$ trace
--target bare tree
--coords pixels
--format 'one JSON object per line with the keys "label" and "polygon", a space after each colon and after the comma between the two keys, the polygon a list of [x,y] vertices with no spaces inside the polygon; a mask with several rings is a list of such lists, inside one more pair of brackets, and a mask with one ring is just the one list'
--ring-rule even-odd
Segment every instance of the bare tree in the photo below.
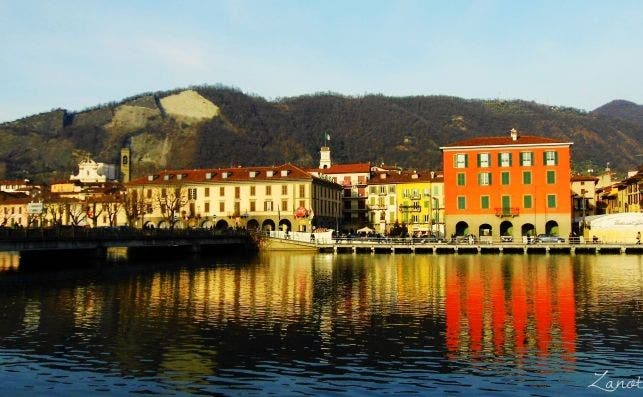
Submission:
{"label": "bare tree", "polygon": [[118,201],[125,212],[127,220],[129,226],[132,227],[137,219],[141,218],[146,212],[146,203],[141,192],[131,189],[120,195],[120,199]]}
{"label": "bare tree", "polygon": [[66,211],[65,208],[65,203],[58,201],[45,201],[43,204],[45,214],[49,217],[53,226],[59,226],[63,224]]}
{"label": "bare tree", "polygon": [[178,218],[177,215],[183,206],[185,206],[188,202],[187,192],[184,188],[180,187],[169,189],[163,189],[155,195],[156,202],[160,209],[162,218],[169,223],[171,229],[173,227]]}
{"label": "bare tree", "polygon": [[70,222],[72,226],[78,226],[82,223],[87,221],[88,216],[86,206],[82,202],[78,201],[74,201],[66,204],[66,208],[68,212]]}

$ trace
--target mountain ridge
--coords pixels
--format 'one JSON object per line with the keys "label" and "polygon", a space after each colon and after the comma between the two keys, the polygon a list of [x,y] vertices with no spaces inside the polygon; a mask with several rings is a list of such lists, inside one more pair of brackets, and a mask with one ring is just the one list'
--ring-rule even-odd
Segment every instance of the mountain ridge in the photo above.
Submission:
{"label": "mountain ridge", "polygon": [[[381,95],[353,97],[329,93],[321,93],[284,98],[272,101],[224,86],[198,86],[143,94],[76,112],[58,109],[0,124],[0,178],[28,177],[48,181],[68,174],[75,169],[78,159],[89,155],[98,161],[117,163],[121,146],[128,144],[132,150],[132,171],[134,176],[164,168],[191,168],[239,165],[269,165],[290,162],[306,167],[316,165],[325,132],[330,133],[333,162],[364,162],[397,164],[405,167],[437,169],[441,167],[440,146],[459,140],[480,136],[504,135],[513,127],[528,135],[539,135],[571,141],[575,169],[599,169],[608,162],[614,169],[625,170],[639,166],[643,125],[614,112],[610,107],[587,112],[573,108],[548,106],[528,101],[481,100],[444,96],[420,96],[392,97]],[[168,112],[167,104],[170,97],[178,103]],[[199,108],[198,118],[187,114]]]}

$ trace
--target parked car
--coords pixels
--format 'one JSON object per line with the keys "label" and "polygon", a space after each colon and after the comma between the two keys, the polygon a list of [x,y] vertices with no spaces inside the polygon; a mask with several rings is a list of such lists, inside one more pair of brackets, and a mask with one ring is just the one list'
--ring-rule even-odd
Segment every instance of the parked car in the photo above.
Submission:
{"label": "parked car", "polygon": [[535,242],[538,243],[564,243],[565,239],[562,237],[554,235],[542,234],[540,234],[536,236]]}

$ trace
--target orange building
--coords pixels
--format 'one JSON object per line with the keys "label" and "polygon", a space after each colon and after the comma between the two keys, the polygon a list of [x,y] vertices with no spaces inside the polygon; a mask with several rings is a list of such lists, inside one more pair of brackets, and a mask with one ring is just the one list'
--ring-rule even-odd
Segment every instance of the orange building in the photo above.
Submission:
{"label": "orange building", "polygon": [[570,157],[570,143],[545,137],[521,135],[513,128],[510,135],[505,137],[480,137],[458,142],[442,147],[443,155],[445,194],[445,226],[448,235],[465,236],[471,234],[478,236],[481,241],[518,241],[525,236],[543,233],[566,236],[571,232]]}

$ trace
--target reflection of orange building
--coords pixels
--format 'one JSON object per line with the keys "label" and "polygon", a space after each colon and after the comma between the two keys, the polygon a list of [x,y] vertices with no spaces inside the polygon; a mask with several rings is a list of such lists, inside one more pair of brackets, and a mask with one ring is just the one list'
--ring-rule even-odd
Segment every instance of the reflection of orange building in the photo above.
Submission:
{"label": "reflection of orange building", "polygon": [[[468,353],[476,355],[482,352],[503,355],[513,350],[516,357],[522,357],[530,350],[544,356],[557,351],[566,360],[572,360],[576,342],[574,284],[571,264],[552,267],[545,267],[535,264],[514,264],[506,269],[499,262],[486,266],[472,265],[448,265],[446,269],[446,348],[451,354]],[[467,266],[466,270],[458,267]]]}

